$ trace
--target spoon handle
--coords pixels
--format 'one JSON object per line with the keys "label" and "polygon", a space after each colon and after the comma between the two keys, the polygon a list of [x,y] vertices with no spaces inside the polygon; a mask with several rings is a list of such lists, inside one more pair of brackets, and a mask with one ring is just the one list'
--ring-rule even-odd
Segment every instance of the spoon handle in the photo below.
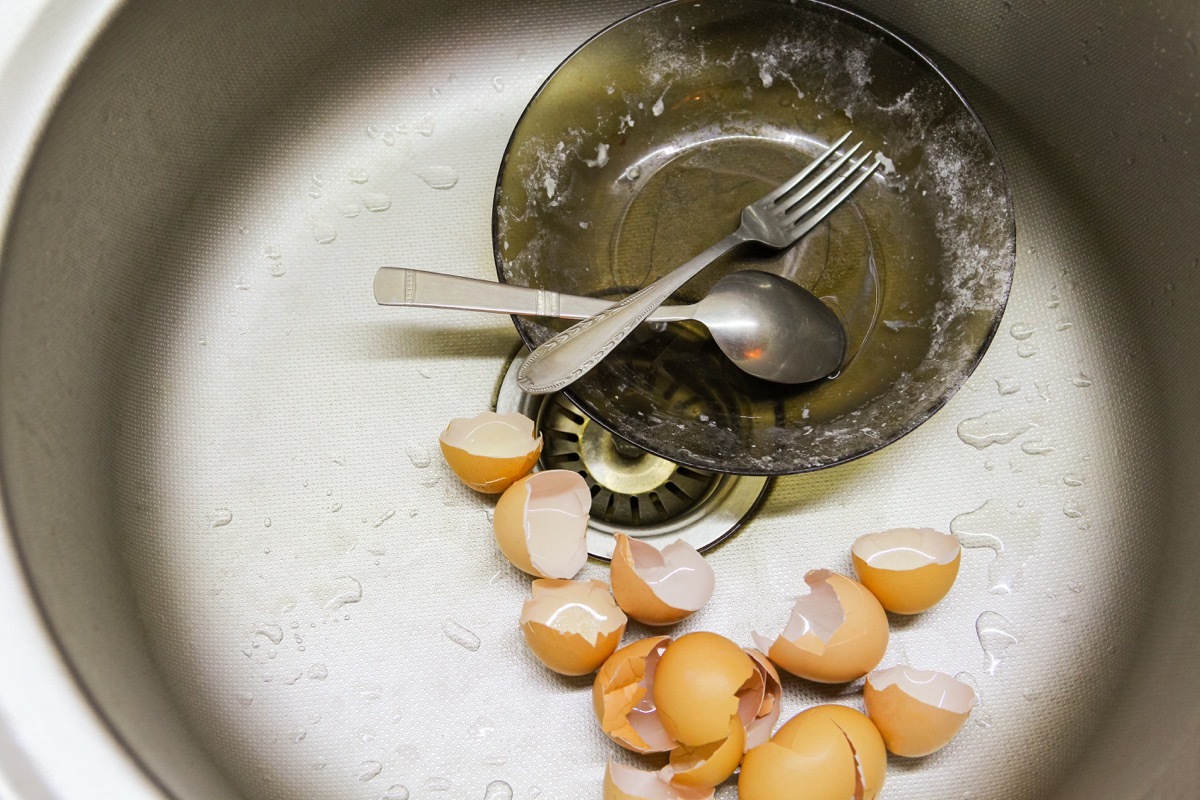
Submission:
{"label": "spoon handle", "polygon": [[671,272],[602,312],[576,324],[537,347],[520,367],[516,382],[529,394],[545,394],[554,392],[572,383],[591,369],[658,308],[673,293],[717,258],[748,239],[740,229],[702,252]]}
{"label": "spoon handle", "polygon": [[[551,291],[408,268],[382,267],[377,271],[374,281],[374,296],[379,305],[442,308],[525,316],[538,316],[582,320],[603,312],[613,305],[613,301],[563,294]],[[653,322],[673,322],[691,319],[692,306],[662,306],[646,320]]]}

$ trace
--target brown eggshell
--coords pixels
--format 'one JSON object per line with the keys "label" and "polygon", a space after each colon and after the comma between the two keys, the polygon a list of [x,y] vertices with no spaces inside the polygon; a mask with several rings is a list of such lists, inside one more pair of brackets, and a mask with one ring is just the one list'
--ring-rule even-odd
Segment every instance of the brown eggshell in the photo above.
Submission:
{"label": "brown eggshell", "polygon": [[584,479],[575,472],[560,470],[545,470],[520,479],[507,489],[498,501],[493,518],[494,535],[501,551],[512,564],[526,573],[539,577],[568,579],[577,574],[587,559],[586,536],[591,497]]}
{"label": "brown eggshell", "polygon": [[683,540],[678,540],[661,551],[649,544],[617,532],[611,564],[611,578],[614,597],[629,616],[647,625],[660,626],[677,623],[701,608],[711,596],[714,588],[714,573],[701,554]]}
{"label": "brown eggshell", "polygon": [[653,694],[659,717],[668,734],[682,744],[698,746],[722,740],[728,736],[729,718],[737,714],[739,705],[738,692],[757,675],[754,662],[741,648],[725,637],[710,632],[694,632],[677,639],[668,646],[659,661],[655,674]]}
{"label": "brown eggshell", "polygon": [[977,700],[974,690],[968,685],[944,673],[920,670],[900,666],[870,673],[864,686],[864,701],[868,716],[879,731],[888,750],[897,755],[909,757],[922,757],[937,751],[946,746],[965,724]]}
{"label": "brown eggshell", "polygon": [[852,800],[855,796],[856,783],[853,752],[844,736],[829,736],[808,742],[800,749],[792,749],[771,741],[751,749],[744,756],[737,784],[738,800]]}
{"label": "brown eggshell", "polygon": [[645,771],[610,761],[606,767],[603,800],[713,800],[713,790],[706,788],[693,789],[688,787],[671,785],[658,773]]}
{"label": "brown eggshell", "polygon": [[477,491],[493,494],[502,492],[518,479],[529,473],[537,463],[542,447],[542,437],[533,435],[533,421],[518,413],[500,415],[489,411],[472,418],[453,419],[438,439],[444,457],[449,467],[464,484]]}
{"label": "brown eggshell", "polygon": [[899,614],[915,614],[929,609],[948,594],[958,575],[961,559],[961,547],[956,537],[930,529],[899,528],[860,536],[852,547],[852,558],[856,574],[861,582],[876,596],[886,610]]}
{"label": "brown eggshell", "polygon": [[627,620],[610,596],[607,585],[599,581],[576,581],[543,579],[532,582],[533,595],[524,605],[521,616],[521,630],[531,651],[548,668],[561,674],[575,676],[588,674],[599,668],[616,649],[624,632]]}
{"label": "brown eggshell", "polygon": [[755,633],[755,642],[778,667],[802,678],[822,683],[845,683],[860,678],[874,668],[884,656],[889,636],[886,613],[875,596],[855,580],[828,570],[814,570],[804,576],[812,591],[797,600],[787,627],[772,643]]}
{"label": "brown eggshell", "polygon": [[[869,719],[859,711],[840,705],[828,704],[813,707],[795,716],[781,727],[770,742],[797,753],[821,754],[822,768],[827,767],[826,760],[849,774],[853,794],[840,796],[860,797],[864,800],[873,800],[881,790],[886,776],[887,755],[882,738]],[[840,738],[851,756],[848,760],[834,754],[843,752],[841,745],[835,744]]]}
{"label": "brown eggshell", "polygon": [[671,751],[667,773],[671,774],[670,781],[674,785],[698,788],[708,788],[715,787],[730,777],[738,767],[745,751],[745,731],[738,716],[734,715],[729,720],[726,737],[721,741],[699,746],[682,745]]}
{"label": "brown eggshell", "polygon": [[670,640],[666,635],[642,639],[620,648],[607,659],[599,671],[593,685],[593,709],[602,730],[620,746],[637,753],[668,752],[678,745],[665,731],[655,709],[652,690],[654,673],[658,661]]}

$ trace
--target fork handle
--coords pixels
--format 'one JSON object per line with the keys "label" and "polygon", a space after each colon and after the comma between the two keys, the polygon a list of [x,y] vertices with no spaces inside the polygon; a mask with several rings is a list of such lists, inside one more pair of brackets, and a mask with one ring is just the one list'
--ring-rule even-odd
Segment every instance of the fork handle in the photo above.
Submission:
{"label": "fork handle", "polygon": [[738,245],[749,240],[740,229],[710,247],[661,278],[609,308],[574,325],[543,343],[530,354],[518,371],[517,382],[524,391],[533,394],[545,394],[555,392],[579,379],[609,353],[672,294],[716,259]]}

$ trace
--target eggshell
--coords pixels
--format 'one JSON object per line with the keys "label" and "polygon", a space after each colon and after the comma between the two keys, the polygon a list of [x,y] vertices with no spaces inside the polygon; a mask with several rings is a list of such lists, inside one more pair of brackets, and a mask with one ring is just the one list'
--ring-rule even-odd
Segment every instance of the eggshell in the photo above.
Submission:
{"label": "eggshell", "polygon": [[542,663],[553,671],[566,675],[585,675],[599,668],[616,650],[628,620],[612,599],[606,584],[600,581],[575,581],[540,578],[532,583],[532,597],[522,606],[521,629],[531,650]]}
{"label": "eggshell", "polygon": [[886,752],[879,733],[865,716],[851,708],[838,705],[820,705],[801,712],[783,725],[767,744],[751,749],[744,758],[738,785],[740,800],[794,800],[798,787],[803,787],[804,800],[874,800],[882,789],[886,773]]}
{"label": "eggshell", "polygon": [[694,746],[705,745],[723,740],[728,736],[729,718],[737,714],[739,707],[738,693],[758,674],[753,661],[741,648],[725,637],[710,632],[695,632],[686,635],[669,644],[658,662],[652,689],[658,715],[666,732],[679,743]]}
{"label": "eggshell", "polygon": [[586,539],[591,497],[584,478],[574,472],[563,470],[547,470],[530,475],[517,481],[504,492],[497,504],[493,519],[494,534],[500,550],[510,562],[523,571],[538,577],[568,579],[578,573],[587,559]]}
{"label": "eggshell", "polygon": [[771,643],[757,633],[752,634],[756,644],[779,667],[799,677],[822,683],[843,683],[862,677],[877,665],[884,655],[889,637],[886,613],[876,598],[862,585],[852,579],[828,570],[814,570],[806,574],[804,579],[812,591],[796,600],[789,622],[782,633]]}
{"label": "eggshell", "polygon": [[693,788],[672,785],[658,773],[645,771],[610,761],[607,766],[605,776],[603,800],[713,800],[713,790],[706,788]]}
{"label": "eggshell", "polygon": [[956,537],[927,528],[898,528],[860,536],[852,545],[852,557],[856,574],[861,582],[875,595],[886,610],[901,614],[915,614],[927,610],[947,595],[958,575],[962,549]]}
{"label": "eggshell", "polygon": [[939,750],[949,743],[966,722],[978,699],[973,688],[945,673],[914,669],[904,665],[869,673],[864,688],[864,700],[868,715],[879,731],[888,750],[900,756],[917,757],[928,755]]}
{"label": "eggshell", "polygon": [[713,593],[715,578],[713,569],[696,549],[683,540],[677,540],[660,551],[651,545],[617,532],[611,566],[612,591],[617,602],[631,618],[648,625],[657,626],[674,624],[684,619],[705,605]]}
{"label": "eggshell", "polygon": [[696,746],[682,745],[671,751],[668,767],[663,771],[673,785],[701,788],[714,787],[726,780],[736,771],[745,751],[745,729],[736,713],[728,720],[727,735],[722,741]]}
{"label": "eggshell", "polygon": [[669,637],[659,636],[641,639],[619,649],[604,662],[593,684],[593,709],[602,730],[619,745],[634,752],[643,753],[668,752],[679,744],[667,734],[658,716],[653,697],[652,689],[657,663],[670,641]]}
{"label": "eggshell", "polygon": [[745,652],[750,656],[759,674],[739,696],[739,715],[746,730],[746,750],[767,742],[780,715],[782,695],[782,685],[778,672],[768,658],[757,650],[750,648],[744,648]]}
{"label": "eggshell", "polygon": [[534,434],[534,422],[520,413],[498,414],[488,411],[474,417],[453,419],[439,437],[439,441],[443,455],[449,467],[464,484],[480,492],[493,494],[502,492],[518,479],[530,472],[539,458],[542,446],[542,437]]}

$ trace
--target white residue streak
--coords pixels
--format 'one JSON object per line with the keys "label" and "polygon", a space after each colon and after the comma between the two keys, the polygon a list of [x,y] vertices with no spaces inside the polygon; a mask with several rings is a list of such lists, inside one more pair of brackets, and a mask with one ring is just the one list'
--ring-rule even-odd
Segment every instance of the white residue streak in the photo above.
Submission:
{"label": "white residue streak", "polygon": [[602,167],[608,163],[609,159],[608,151],[610,146],[606,143],[602,143],[597,146],[596,158],[592,159],[584,159],[584,163],[590,167]]}

